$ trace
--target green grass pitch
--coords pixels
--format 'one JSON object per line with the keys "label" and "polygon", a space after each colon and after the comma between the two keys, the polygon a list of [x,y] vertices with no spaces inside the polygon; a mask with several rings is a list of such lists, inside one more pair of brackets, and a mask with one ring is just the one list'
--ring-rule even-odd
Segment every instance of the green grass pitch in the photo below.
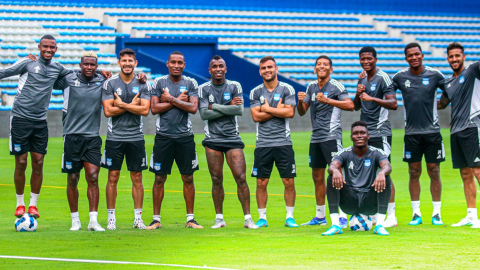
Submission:
{"label": "green grass pitch", "polygon": [[[449,226],[465,216],[466,208],[462,184],[458,170],[452,170],[448,130],[442,130],[448,160],[441,165],[441,174],[443,185],[442,204],[442,216],[445,226],[432,226],[430,220],[432,208],[428,176],[424,168],[421,178],[421,208],[424,220],[424,225],[413,227],[407,225],[411,218],[411,209],[408,188],[407,164],[402,162],[403,130],[394,130],[392,164],[393,169],[392,178],[396,187],[396,210],[399,226],[388,230],[392,234],[387,237],[376,236],[371,232],[355,232],[345,229],[343,235],[324,237],[320,235],[328,226],[284,228],[285,206],[283,199],[283,186],[275,169],[269,186],[268,217],[270,227],[257,230],[243,229],[243,215],[236,194],[236,187],[227,166],[225,166],[225,192],[224,213],[227,227],[217,230],[209,229],[216,217],[210,192],[211,184],[202,144],[203,134],[195,135],[200,169],[195,175],[196,195],[195,218],[206,229],[198,230],[184,228],[186,211],[182,193],[181,181],[177,169],[167,180],[165,197],[161,215],[163,228],[155,231],[140,231],[132,228],[133,218],[133,202],[131,196],[131,182],[125,169],[121,175],[116,210],[118,230],[99,233],[87,232],[88,210],[85,179],[80,180],[80,201],[79,208],[83,229],[77,232],[69,232],[71,221],[65,190],[66,175],[60,173],[62,138],[51,138],[49,144],[49,151],[45,161],[43,186],[39,202],[40,217],[38,231],[34,233],[17,233],[14,229],[15,196],[13,182],[14,157],[8,155],[8,139],[0,139],[0,244],[0,255],[31,256],[40,257],[100,260],[109,260],[233,268],[238,269],[268,269],[274,267],[280,269],[356,269],[360,268],[391,269],[433,268],[464,269],[478,269],[480,265],[479,241],[480,231],[468,227],[454,228]],[[309,132],[296,132],[292,135],[297,165],[295,218],[298,224],[308,221],[315,213],[314,189],[308,162]],[[148,266],[99,264],[5,259],[0,259],[0,269],[16,269],[26,266],[33,269],[67,268],[72,269],[142,269]],[[251,208],[254,221],[258,219],[255,195],[255,179],[249,176],[252,162],[255,140],[255,134],[242,134],[247,162],[247,177],[251,193]],[[153,173],[146,171],[144,175],[145,197],[143,211],[143,217],[146,223],[151,222]],[[107,218],[105,196],[106,170],[100,170],[100,191],[99,222],[106,228]],[[154,136],[146,136],[147,152],[149,156],[154,142]],[[343,142],[345,146],[352,145],[346,130]],[[171,269],[176,267],[150,266],[148,268]],[[26,187],[28,205],[30,188]]]}

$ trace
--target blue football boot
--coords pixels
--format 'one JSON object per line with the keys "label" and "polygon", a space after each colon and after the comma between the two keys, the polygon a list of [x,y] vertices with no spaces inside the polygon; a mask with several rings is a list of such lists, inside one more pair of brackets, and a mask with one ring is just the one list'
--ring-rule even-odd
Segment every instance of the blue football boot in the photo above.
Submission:
{"label": "blue football boot", "polygon": [[413,220],[409,222],[408,225],[416,226],[417,225],[423,224],[423,222],[421,216],[420,216],[416,214],[415,213],[412,219]]}
{"label": "blue football boot", "polygon": [[336,225],[332,225],[327,231],[321,234],[323,236],[330,236],[338,234],[342,234],[343,232],[341,227]]}
{"label": "blue football boot", "polygon": [[321,218],[315,217],[313,218],[309,221],[305,223],[301,224],[302,226],[315,225],[326,225],[328,224],[326,218]]}
{"label": "blue football boot", "polygon": [[442,222],[441,218],[439,214],[436,214],[436,215],[432,217],[432,224],[435,225],[444,225],[443,220]]}
{"label": "blue football boot", "polygon": [[288,218],[285,223],[285,227],[300,227],[294,222],[296,221],[292,218]]}
{"label": "blue football boot", "polygon": [[381,225],[376,225],[374,229],[374,234],[377,234],[381,236],[386,236],[390,235],[386,229]]}
{"label": "blue football boot", "polygon": [[261,218],[257,221],[256,225],[259,227],[268,227],[268,223],[267,220]]}

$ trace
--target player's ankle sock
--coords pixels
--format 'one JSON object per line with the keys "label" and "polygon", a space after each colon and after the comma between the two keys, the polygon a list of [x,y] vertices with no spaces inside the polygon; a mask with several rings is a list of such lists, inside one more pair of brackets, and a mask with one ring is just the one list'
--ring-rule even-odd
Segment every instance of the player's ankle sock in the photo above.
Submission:
{"label": "player's ankle sock", "polygon": [[134,209],[135,220],[136,219],[142,219],[142,208],[138,208],[140,209]]}
{"label": "player's ankle sock", "polygon": [[385,214],[381,214],[377,213],[377,221],[376,225],[382,225],[382,227],[385,220],[386,215]]}
{"label": "player's ankle sock", "polygon": [[245,220],[251,219],[253,217],[249,214],[245,215],[244,216]]}
{"label": "player's ankle sock", "polygon": [[30,202],[29,206],[35,206],[36,208],[38,200],[39,196],[39,194],[31,193]]}
{"label": "player's ankle sock", "polygon": [[223,214],[216,214],[216,219],[222,219],[223,221],[224,217]]}
{"label": "player's ankle sock", "polygon": [[412,208],[413,212],[412,216],[416,214],[419,216],[421,216],[420,205],[420,201],[411,201]]}
{"label": "player's ankle sock", "polygon": [[79,216],[79,212],[73,212],[71,213],[72,223],[78,221],[80,221]]}
{"label": "player's ankle sock", "polygon": [[259,207],[258,211],[259,215],[259,219],[263,219],[265,220],[267,219],[267,215],[266,213],[267,209],[265,208],[260,209]]}
{"label": "player's ankle sock", "polygon": [[330,216],[332,224],[333,225],[339,226],[339,214],[337,213],[331,213]]}
{"label": "player's ankle sock", "polygon": [[347,214],[345,213],[340,209],[339,210],[339,217],[341,218],[345,218],[346,219],[347,218]]}
{"label": "player's ankle sock", "polygon": [[391,203],[388,204],[387,213],[388,213],[388,217],[393,217],[391,218],[395,217],[395,202]]}
{"label": "player's ankle sock", "polygon": [[286,210],[286,219],[291,218],[293,218],[294,208],[296,207],[288,207],[287,205]]}
{"label": "player's ankle sock", "polygon": [[194,214],[188,214],[186,215],[187,219],[187,222],[194,219]]}
{"label": "player's ankle sock", "polygon": [[325,218],[325,205],[316,205],[316,217],[319,218]]}
{"label": "player's ankle sock", "polygon": [[153,220],[156,220],[160,222],[161,220],[161,216],[159,215],[153,215]]}
{"label": "player's ankle sock", "polygon": [[117,219],[115,217],[115,209],[107,209],[108,215],[108,220],[114,219],[113,220]]}
{"label": "player's ankle sock", "polygon": [[467,218],[471,218],[478,219],[477,213],[477,209],[475,208],[467,208]]}
{"label": "player's ankle sock", "polygon": [[24,200],[24,194],[18,195],[20,194],[16,194],[17,204],[16,208],[17,207],[23,205],[23,206],[25,205]]}
{"label": "player's ankle sock", "polygon": [[433,208],[433,210],[432,217],[438,214],[440,217],[441,215],[441,201],[434,201],[432,202]]}
{"label": "player's ankle sock", "polygon": [[98,212],[96,211],[91,211],[93,212],[89,212],[90,222],[97,222]]}

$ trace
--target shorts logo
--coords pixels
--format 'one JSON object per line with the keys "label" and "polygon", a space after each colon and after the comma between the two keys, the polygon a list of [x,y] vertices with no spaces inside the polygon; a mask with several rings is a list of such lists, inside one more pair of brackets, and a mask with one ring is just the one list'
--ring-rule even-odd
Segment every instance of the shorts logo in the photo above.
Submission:
{"label": "shorts logo", "polygon": [[257,168],[253,168],[252,170],[252,174],[253,176],[257,176],[258,172],[258,169]]}
{"label": "shorts logo", "polygon": [[405,83],[405,87],[408,88],[411,86],[411,82],[408,80],[406,80]]}
{"label": "shorts logo", "polygon": [[144,157],[142,160],[142,165],[140,166],[146,166],[146,162],[145,164],[146,160]]}
{"label": "shorts logo", "polygon": [[265,103],[265,99],[264,96],[261,96],[260,99],[260,103],[263,104]]}
{"label": "shorts logo", "polygon": [[410,151],[406,151],[405,154],[405,158],[407,159],[411,159],[411,152]]}
{"label": "shorts logo", "polygon": [[279,101],[280,99],[280,94],[279,93],[275,93],[273,99],[275,101]]}
{"label": "shorts logo", "polygon": [[21,151],[21,145],[19,144],[14,144],[14,150],[17,152]]}
{"label": "shorts logo", "polygon": [[182,93],[186,91],[187,91],[187,90],[186,86],[180,86],[180,92]]}
{"label": "shorts logo", "polygon": [[72,170],[72,162],[65,162],[65,165],[66,169],[70,170],[71,168]]}
{"label": "shorts logo", "polygon": [[377,84],[376,83],[372,83],[370,89],[371,91],[375,91],[376,89]]}
{"label": "shorts logo", "polygon": [[371,160],[370,159],[366,159],[364,163],[365,168],[366,167],[370,167],[371,165]]}
{"label": "shorts logo", "polygon": [[459,78],[459,83],[462,84],[465,82],[465,79],[463,75]]}
{"label": "shorts logo", "polygon": [[312,160],[310,155],[309,157],[309,163],[310,165],[312,161],[310,160]]}
{"label": "shorts logo", "polygon": [[214,97],[211,93],[209,96],[209,101],[210,103],[214,103]]}
{"label": "shorts logo", "polygon": [[134,94],[138,94],[139,92],[139,87],[132,87],[132,91]]}
{"label": "shorts logo", "polygon": [[479,157],[475,157],[477,158],[473,161],[476,162],[480,162],[480,158]]}
{"label": "shorts logo", "polygon": [[442,157],[442,150],[438,150],[437,155],[437,159],[441,159]]}
{"label": "shorts logo", "polygon": [[197,158],[193,160],[192,161],[192,169],[194,169],[198,167],[198,162]]}
{"label": "shorts logo", "polygon": [[76,87],[80,86],[80,83],[78,79],[74,81]]}
{"label": "shorts logo", "polygon": [[429,78],[423,78],[422,83],[422,84],[427,86],[428,84],[429,86]]}
{"label": "shorts logo", "polygon": [[116,92],[116,94],[120,96],[121,94],[122,96],[122,89],[121,88],[117,88],[115,92]]}
{"label": "shorts logo", "polygon": [[107,162],[107,166],[111,166],[112,164],[112,159],[111,158],[107,158],[106,160]]}
{"label": "shorts logo", "polygon": [[231,93],[227,92],[229,93],[224,93],[223,97],[225,101],[229,101],[231,98]]}
{"label": "shorts logo", "polygon": [[156,163],[154,164],[154,168],[157,172],[158,171],[161,169],[161,163]]}
{"label": "shorts logo", "polygon": [[296,168],[295,164],[292,164],[292,173],[296,173]]}

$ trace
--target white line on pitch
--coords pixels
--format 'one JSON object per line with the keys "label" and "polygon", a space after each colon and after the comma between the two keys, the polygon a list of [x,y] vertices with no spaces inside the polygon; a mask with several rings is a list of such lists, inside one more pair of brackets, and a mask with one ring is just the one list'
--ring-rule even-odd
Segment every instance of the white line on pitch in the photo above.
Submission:
{"label": "white line on pitch", "polygon": [[71,262],[90,263],[111,264],[134,265],[145,265],[160,266],[179,267],[188,268],[203,269],[226,270],[233,270],[235,269],[223,268],[203,266],[182,265],[176,264],[162,264],[158,263],[140,262],[119,261],[97,260],[75,259],[55,258],[33,257],[20,256],[16,256],[0,255],[0,258],[9,259],[18,259],[31,260],[54,261]]}

